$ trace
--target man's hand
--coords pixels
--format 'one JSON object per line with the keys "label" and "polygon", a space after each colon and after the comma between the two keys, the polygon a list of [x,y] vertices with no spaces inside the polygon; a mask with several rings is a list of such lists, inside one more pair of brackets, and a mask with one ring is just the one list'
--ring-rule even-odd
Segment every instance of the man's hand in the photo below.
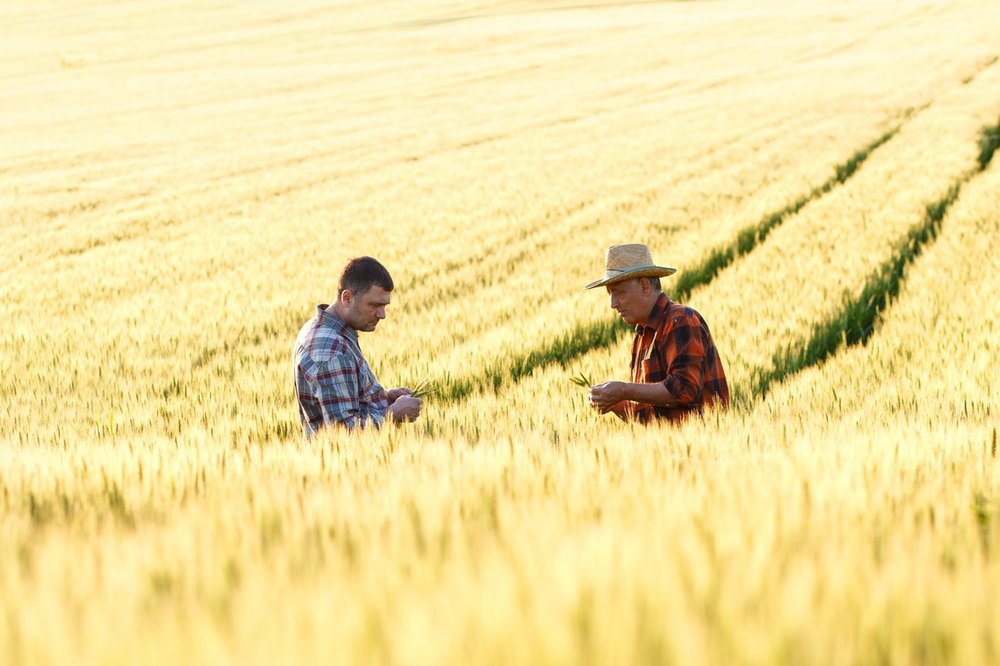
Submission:
{"label": "man's hand", "polygon": [[422,400],[411,395],[408,394],[404,395],[399,395],[392,403],[389,408],[389,412],[394,420],[399,421],[414,421],[419,415],[422,408]]}
{"label": "man's hand", "polygon": [[399,387],[388,390],[386,394],[389,403],[392,404],[400,397],[412,394],[412,390],[408,388],[404,387]]}
{"label": "man's hand", "polygon": [[589,396],[591,406],[602,414],[612,410],[612,408],[625,399],[625,383],[620,381],[610,381],[590,387]]}

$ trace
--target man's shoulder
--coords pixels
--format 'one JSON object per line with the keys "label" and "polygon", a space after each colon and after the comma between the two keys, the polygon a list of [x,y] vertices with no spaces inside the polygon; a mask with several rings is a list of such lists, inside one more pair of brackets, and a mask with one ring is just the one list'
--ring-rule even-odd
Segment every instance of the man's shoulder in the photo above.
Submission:
{"label": "man's shoulder", "polygon": [[699,312],[690,306],[675,302],[670,300],[666,309],[663,320],[664,325],[668,327],[698,325],[702,325],[703,319]]}
{"label": "man's shoulder", "polygon": [[296,345],[296,355],[300,362],[305,361],[320,364],[326,363],[338,356],[347,355],[352,355],[352,351],[342,330],[329,324],[320,318],[315,317],[304,325],[299,334]]}

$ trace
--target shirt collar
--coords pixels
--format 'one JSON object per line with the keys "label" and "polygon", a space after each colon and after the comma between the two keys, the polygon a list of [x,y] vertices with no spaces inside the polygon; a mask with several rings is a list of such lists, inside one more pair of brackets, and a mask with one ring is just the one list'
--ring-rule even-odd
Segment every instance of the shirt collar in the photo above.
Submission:
{"label": "shirt collar", "polygon": [[636,333],[642,333],[644,328],[650,328],[656,330],[660,328],[663,321],[666,317],[671,301],[665,293],[661,293],[655,303],[650,313],[647,318],[645,326],[638,324],[635,328]]}
{"label": "shirt collar", "polygon": [[331,310],[328,310],[329,304],[317,304],[317,320],[323,324],[356,343],[358,339],[357,331],[348,325],[344,320]]}

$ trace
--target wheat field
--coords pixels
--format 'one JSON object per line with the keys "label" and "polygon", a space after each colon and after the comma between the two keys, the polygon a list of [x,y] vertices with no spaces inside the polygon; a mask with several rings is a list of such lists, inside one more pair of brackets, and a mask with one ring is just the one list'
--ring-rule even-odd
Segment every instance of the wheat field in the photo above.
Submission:
{"label": "wheat field", "polygon": [[[458,664],[983,664],[1000,662],[1000,389],[1000,157],[1000,7],[993,0],[582,2],[566,0],[363,2],[47,0],[0,6],[0,664],[254,664],[299,663]],[[626,378],[631,338],[600,292],[581,289],[603,273],[603,249],[620,242],[647,242],[657,260],[679,268],[664,289],[706,316],[735,394],[732,408],[681,424],[643,427],[596,415],[571,377]],[[418,422],[358,433],[331,431],[305,442],[296,411],[291,361],[294,336],[318,303],[331,301],[344,261],[367,253],[383,261],[396,281],[387,321],[360,343],[384,386],[437,382]]]}

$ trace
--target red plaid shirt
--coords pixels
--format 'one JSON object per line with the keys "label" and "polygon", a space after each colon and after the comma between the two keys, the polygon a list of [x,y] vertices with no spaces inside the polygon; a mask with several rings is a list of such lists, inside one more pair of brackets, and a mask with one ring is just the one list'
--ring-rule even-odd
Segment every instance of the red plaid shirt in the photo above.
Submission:
{"label": "red plaid shirt", "polygon": [[665,294],[661,294],[647,320],[646,326],[636,326],[636,334],[633,344],[630,369],[632,382],[641,383],[662,382],[680,404],[674,408],[633,402],[628,403],[627,416],[645,422],[653,418],[664,418],[677,421],[710,405],[725,406],[729,405],[729,392],[721,360],[705,320],[694,309],[673,302]]}

